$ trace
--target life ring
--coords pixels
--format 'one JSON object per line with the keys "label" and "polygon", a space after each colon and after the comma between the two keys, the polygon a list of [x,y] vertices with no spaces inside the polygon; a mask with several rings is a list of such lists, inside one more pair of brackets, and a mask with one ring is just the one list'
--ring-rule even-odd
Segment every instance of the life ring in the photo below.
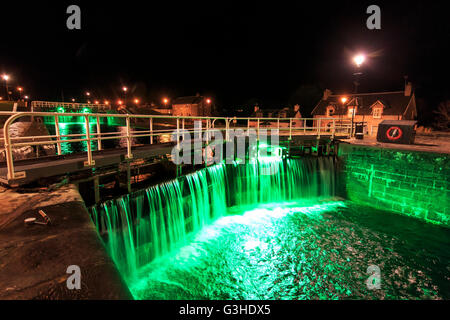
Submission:
{"label": "life ring", "polygon": [[388,140],[395,141],[400,139],[403,135],[403,131],[400,127],[394,126],[392,127],[390,127],[386,132],[386,136]]}

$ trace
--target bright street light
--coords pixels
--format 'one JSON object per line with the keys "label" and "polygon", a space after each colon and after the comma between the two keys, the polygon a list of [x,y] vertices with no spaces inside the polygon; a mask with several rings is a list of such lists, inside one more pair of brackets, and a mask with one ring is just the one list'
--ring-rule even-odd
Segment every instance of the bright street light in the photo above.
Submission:
{"label": "bright street light", "polygon": [[141,101],[140,100],[136,98],[135,100],[134,98],[134,103],[137,104]]}
{"label": "bright street light", "polygon": [[341,100],[342,103],[346,103],[348,99],[347,97],[342,97]]}
{"label": "bright street light", "polygon": [[206,103],[209,104],[211,103],[211,99],[207,98],[209,99],[206,99]]}
{"label": "bright street light", "polygon": [[360,54],[356,55],[353,59],[354,63],[356,64],[358,68],[365,62],[366,57],[364,55]]}
{"label": "bright street light", "polygon": [[8,101],[10,100],[8,85],[7,81],[9,80],[9,75],[4,74],[2,77],[5,82],[5,84]]}
{"label": "bright street light", "polygon": [[167,105],[169,101],[168,98],[163,98],[163,102],[166,106]]}

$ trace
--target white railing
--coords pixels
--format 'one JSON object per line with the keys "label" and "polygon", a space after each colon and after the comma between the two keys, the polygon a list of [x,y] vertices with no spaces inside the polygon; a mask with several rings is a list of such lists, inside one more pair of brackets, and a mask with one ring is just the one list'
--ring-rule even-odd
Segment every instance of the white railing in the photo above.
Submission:
{"label": "white railing", "polygon": [[[14,171],[13,148],[17,147],[47,145],[57,145],[57,155],[62,155],[62,144],[82,142],[87,142],[85,167],[96,165],[93,159],[91,141],[97,141],[97,150],[102,150],[102,141],[116,139],[126,139],[127,150],[126,159],[132,159],[132,138],[149,137],[149,144],[154,144],[155,138],[169,135],[175,132],[179,143],[181,134],[188,132],[194,134],[194,138],[204,136],[208,144],[211,138],[211,130],[225,131],[225,140],[229,140],[231,130],[241,129],[245,130],[252,128],[256,131],[257,139],[259,139],[261,130],[266,129],[279,130],[279,136],[287,136],[290,141],[293,136],[304,135],[310,135],[318,137],[327,136],[335,139],[335,136],[346,137],[350,136],[351,128],[351,123],[344,123],[337,119],[287,118],[275,118],[209,117],[181,116],[118,114],[86,114],[38,112],[0,112],[0,116],[9,116],[3,127],[5,155],[7,166],[7,178],[10,180],[23,177],[22,173]],[[10,125],[19,118],[28,117],[54,117],[55,135],[11,137],[10,132]],[[84,119],[86,133],[61,135],[59,118],[64,116],[79,117]],[[125,132],[101,132],[100,118],[119,119],[125,119]],[[133,130],[131,126],[131,120],[137,121],[145,121],[145,128],[148,123],[148,130]],[[193,126],[195,121],[201,121],[201,126],[197,127]],[[95,132],[91,132],[91,122],[96,126]],[[168,129],[154,129],[155,124]],[[313,126],[307,126],[307,122],[312,122]]]}
{"label": "white railing", "polygon": [[96,109],[102,111],[110,110],[111,106],[106,104],[102,104],[98,103],[99,104],[85,103],[72,103],[60,102],[38,101],[32,101],[31,104],[31,110],[32,112],[40,109],[55,109],[59,107],[62,107],[68,110],[81,110],[85,108],[94,109]]}

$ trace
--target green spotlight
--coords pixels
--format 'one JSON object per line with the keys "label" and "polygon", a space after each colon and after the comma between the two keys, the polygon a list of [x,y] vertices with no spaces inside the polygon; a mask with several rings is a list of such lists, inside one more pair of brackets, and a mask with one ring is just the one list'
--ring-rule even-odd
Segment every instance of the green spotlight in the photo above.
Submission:
{"label": "green spotlight", "polygon": [[60,105],[57,109],[57,112],[60,113],[64,113],[65,111],[66,110],[62,107]]}

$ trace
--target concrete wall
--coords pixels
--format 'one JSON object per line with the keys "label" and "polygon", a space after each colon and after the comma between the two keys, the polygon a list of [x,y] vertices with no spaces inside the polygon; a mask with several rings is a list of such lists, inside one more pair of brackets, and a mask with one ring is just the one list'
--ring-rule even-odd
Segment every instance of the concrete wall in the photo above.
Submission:
{"label": "concrete wall", "polygon": [[346,195],[350,200],[373,207],[413,217],[431,223],[443,225],[450,227],[450,155],[446,154],[430,153],[378,148],[341,144],[339,148],[340,169]]}

